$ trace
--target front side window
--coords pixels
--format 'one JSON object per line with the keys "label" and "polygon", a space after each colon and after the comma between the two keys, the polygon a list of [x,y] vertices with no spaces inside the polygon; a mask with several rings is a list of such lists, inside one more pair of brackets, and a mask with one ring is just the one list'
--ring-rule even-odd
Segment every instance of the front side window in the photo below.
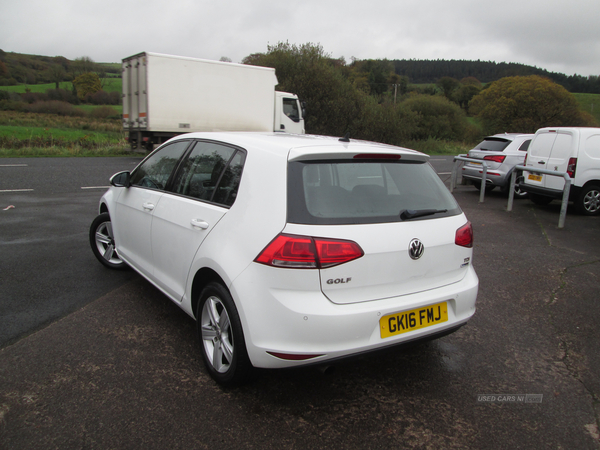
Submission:
{"label": "front side window", "polygon": [[283,111],[286,116],[295,122],[300,122],[300,116],[298,108],[298,103],[296,99],[290,98],[283,98]]}
{"label": "front side window", "polygon": [[292,223],[309,224],[339,224],[396,222],[407,219],[400,218],[403,211],[409,211],[410,218],[415,211],[437,211],[432,214],[416,215],[414,220],[422,220],[460,214],[460,208],[432,168],[427,163],[334,161],[336,162],[292,162],[289,167],[288,188],[288,221]]}
{"label": "front side window", "polygon": [[173,192],[178,194],[227,206],[231,206],[235,200],[241,177],[245,154],[241,150],[214,142],[198,141],[189,155],[184,161],[173,183]]}
{"label": "front side window", "polygon": [[150,156],[138,166],[132,174],[130,181],[131,185],[145,187],[162,190],[166,187],[168,180],[184,152],[191,141],[186,140],[176,142],[165,146]]}

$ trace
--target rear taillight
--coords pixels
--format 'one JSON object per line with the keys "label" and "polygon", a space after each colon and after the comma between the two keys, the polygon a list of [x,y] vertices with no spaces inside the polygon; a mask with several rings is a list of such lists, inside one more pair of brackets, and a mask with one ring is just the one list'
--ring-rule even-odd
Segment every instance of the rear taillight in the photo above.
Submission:
{"label": "rear taillight", "polygon": [[576,177],[575,176],[576,169],[577,163],[577,158],[570,158],[568,163],[567,170],[567,174],[572,178]]}
{"label": "rear taillight", "polygon": [[469,222],[457,230],[455,236],[455,244],[459,246],[467,247],[468,248],[472,248],[473,244],[473,230],[471,222]]}
{"label": "rear taillight", "polygon": [[498,162],[496,163],[501,163],[505,160],[506,156],[507,155],[489,155],[484,157],[484,160]]}
{"label": "rear taillight", "polygon": [[525,156],[523,166],[526,166],[527,162],[527,158],[528,154],[526,152]]}
{"label": "rear taillight", "polygon": [[276,267],[301,269],[328,268],[354,260],[363,256],[364,252],[358,244],[352,241],[344,240],[317,238],[303,236],[280,234],[263,250],[255,260],[256,262]]}

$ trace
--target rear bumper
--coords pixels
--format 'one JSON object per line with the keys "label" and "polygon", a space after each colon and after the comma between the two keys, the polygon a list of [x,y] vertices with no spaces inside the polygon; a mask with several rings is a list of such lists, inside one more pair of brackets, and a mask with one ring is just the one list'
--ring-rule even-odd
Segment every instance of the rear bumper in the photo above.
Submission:
{"label": "rear bumper", "polygon": [[[506,173],[501,173],[494,170],[488,169],[486,176],[486,185],[491,186],[498,186],[502,187],[506,185],[508,181],[508,177]],[[468,166],[464,166],[462,170],[462,177],[466,179],[480,183],[482,179],[482,169]]]}
{"label": "rear bumper", "polygon": [[[246,271],[235,280],[230,290],[240,312],[248,354],[253,365],[262,368],[280,368],[322,364],[336,360],[424,339],[431,339],[454,331],[468,321],[475,312],[475,305],[478,289],[478,279],[473,267],[469,267],[463,279],[457,283],[418,293],[368,302],[341,305],[332,303],[319,291],[306,290],[306,286],[314,286],[317,281],[308,279],[319,274],[315,271],[302,271],[271,268],[257,264],[251,264]],[[448,306],[448,321],[386,338],[381,338],[380,319],[385,316],[428,306],[445,301]],[[298,289],[292,290],[289,283],[284,282],[281,289],[272,285],[262,285],[256,280],[275,280],[293,275],[297,280]],[[298,361],[274,356],[268,352],[289,355],[319,355],[315,357]],[[265,275],[265,270],[275,272]]]}
{"label": "rear bumper", "polygon": [[[555,199],[562,199],[563,195],[563,191],[559,190],[551,189],[526,183],[520,183],[519,188],[523,191],[529,193],[543,196],[548,197]],[[569,201],[574,201],[579,195],[580,187],[576,186],[571,186],[569,196]]]}

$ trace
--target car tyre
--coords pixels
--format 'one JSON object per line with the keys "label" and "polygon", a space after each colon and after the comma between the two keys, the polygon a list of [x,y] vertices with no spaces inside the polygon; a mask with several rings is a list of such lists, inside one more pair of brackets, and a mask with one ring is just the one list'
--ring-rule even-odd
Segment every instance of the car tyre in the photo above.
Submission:
{"label": "car tyre", "polygon": [[596,185],[590,185],[583,188],[579,196],[577,203],[577,209],[581,214],[585,215],[592,216],[600,214],[600,186]]}
{"label": "car tyre", "polygon": [[221,284],[217,282],[211,282],[203,290],[200,295],[196,311],[197,321],[197,331],[200,342],[203,359],[209,373],[216,382],[226,387],[237,386],[249,380],[252,369],[247,353],[240,317],[229,291]]}
{"label": "car tyre", "polygon": [[554,198],[542,195],[530,193],[529,196],[530,199],[534,204],[542,206],[548,205],[553,199]]}
{"label": "car tyre", "polygon": [[119,270],[123,270],[128,268],[127,264],[121,260],[116,251],[114,237],[111,220],[108,213],[102,213],[95,218],[90,227],[89,234],[90,245],[95,256],[103,265],[111,269]]}
{"label": "car tyre", "polygon": [[[494,185],[486,185],[485,190],[486,194],[487,193],[493,190],[496,186]],[[473,184],[477,190],[481,190],[481,182],[475,182],[474,180]]]}
{"label": "car tyre", "polygon": [[[519,184],[523,182],[522,172],[517,172],[517,176],[515,181],[514,194],[514,199],[522,199],[527,197],[528,193],[520,189]],[[503,186],[501,190],[503,194],[508,195],[510,187],[510,182],[512,174],[509,174],[507,178],[507,183]]]}

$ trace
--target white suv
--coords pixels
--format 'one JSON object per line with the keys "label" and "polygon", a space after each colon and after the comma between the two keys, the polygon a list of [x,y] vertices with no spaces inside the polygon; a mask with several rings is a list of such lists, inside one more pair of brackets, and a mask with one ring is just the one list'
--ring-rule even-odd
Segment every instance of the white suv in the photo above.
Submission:
{"label": "white suv", "polygon": [[213,379],[226,385],[242,382],[253,367],[278,368],[327,363],[337,359],[412,341],[443,336],[463,326],[474,313],[479,281],[472,265],[472,226],[428,162],[428,156],[414,151],[380,144],[325,137],[246,133],[191,133],[170,140],[147,157],[133,171],[116,174],[100,202],[100,215],[91,223],[90,240],[95,256],[109,268],[133,267],[196,320],[204,361]]}

